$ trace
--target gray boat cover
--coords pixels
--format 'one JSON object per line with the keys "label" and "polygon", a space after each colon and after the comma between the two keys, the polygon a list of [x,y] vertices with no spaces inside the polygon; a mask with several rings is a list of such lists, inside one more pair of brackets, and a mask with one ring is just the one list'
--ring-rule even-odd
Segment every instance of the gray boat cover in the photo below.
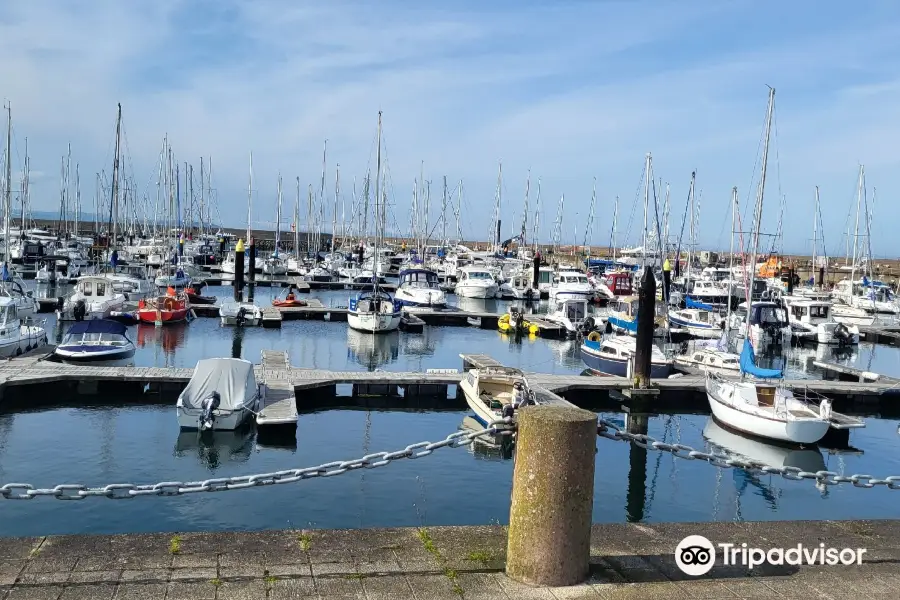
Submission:
{"label": "gray boat cover", "polygon": [[184,409],[200,409],[202,401],[217,391],[220,395],[220,410],[234,410],[248,403],[256,396],[258,391],[252,363],[245,360],[230,358],[213,358],[198,361],[193,374],[187,386],[179,397]]}

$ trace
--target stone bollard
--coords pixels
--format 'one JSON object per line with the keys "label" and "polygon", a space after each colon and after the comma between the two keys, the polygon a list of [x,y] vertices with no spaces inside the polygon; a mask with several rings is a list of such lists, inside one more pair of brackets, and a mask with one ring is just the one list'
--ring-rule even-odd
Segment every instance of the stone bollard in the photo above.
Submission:
{"label": "stone bollard", "polygon": [[512,579],[532,585],[567,586],[584,582],[589,572],[597,419],[594,413],[573,407],[555,406],[535,406],[522,409],[518,414],[518,430],[508,542],[506,574]]}

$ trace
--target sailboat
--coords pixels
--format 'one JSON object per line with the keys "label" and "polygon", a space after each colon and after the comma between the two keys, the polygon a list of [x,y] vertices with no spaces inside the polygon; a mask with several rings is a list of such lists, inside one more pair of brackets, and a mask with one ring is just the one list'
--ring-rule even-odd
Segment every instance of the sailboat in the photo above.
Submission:
{"label": "sailboat", "polygon": [[274,253],[266,259],[263,268],[263,273],[268,275],[275,276],[285,275],[287,272],[287,261],[279,255],[280,235],[281,210],[282,206],[282,181],[279,174],[278,183],[278,193],[276,223],[276,232]]}
{"label": "sailboat", "polygon": [[[398,329],[401,319],[402,313],[399,306],[387,292],[380,289],[377,276],[372,281],[372,289],[360,292],[355,298],[351,297],[349,301],[348,326],[354,329],[374,333],[393,331]],[[375,188],[375,209],[376,231],[373,256],[378,257],[378,249],[384,230],[384,209],[379,186],[381,182],[381,146],[382,114],[379,110],[378,117]]]}
{"label": "sailboat", "polygon": [[[830,428],[831,401],[823,398],[818,408],[797,397],[785,386],[758,380],[781,379],[784,375],[782,369],[766,369],[757,366],[750,337],[748,334],[744,339],[740,362],[741,380],[725,379],[711,372],[707,372],[706,388],[708,400],[714,417],[728,427],[754,436],[801,444],[810,444],[819,441]],[[766,118],[765,139],[761,163],[761,172],[756,201],[754,243],[750,265],[756,265],[765,184],[768,150],[774,106],[774,89],[770,88]],[[753,304],[752,297],[748,299],[748,309],[746,315],[746,327],[749,332]],[[749,381],[744,378],[748,374],[755,377],[756,381]],[[753,270],[747,276],[752,280],[756,274]]]}

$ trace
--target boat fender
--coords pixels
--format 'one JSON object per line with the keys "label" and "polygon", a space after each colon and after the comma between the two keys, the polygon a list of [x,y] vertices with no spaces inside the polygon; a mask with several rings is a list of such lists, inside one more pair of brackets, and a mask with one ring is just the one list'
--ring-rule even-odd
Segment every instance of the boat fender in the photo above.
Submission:
{"label": "boat fender", "polygon": [[832,415],[832,404],[831,400],[826,398],[820,402],[819,409],[820,417],[825,420],[830,420]]}
{"label": "boat fender", "polygon": [[596,331],[591,331],[588,335],[587,339],[590,341],[595,342],[599,342],[601,339],[601,335]]}

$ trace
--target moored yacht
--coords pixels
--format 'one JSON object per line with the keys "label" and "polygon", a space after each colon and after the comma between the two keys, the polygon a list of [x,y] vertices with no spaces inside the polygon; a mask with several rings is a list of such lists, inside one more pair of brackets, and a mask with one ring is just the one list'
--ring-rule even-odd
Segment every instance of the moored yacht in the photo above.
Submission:
{"label": "moored yacht", "polygon": [[455,292],[458,296],[469,298],[484,299],[491,299],[495,298],[499,290],[499,286],[494,278],[486,268],[471,266],[461,268],[457,276],[457,281]]}
{"label": "moored yacht", "polygon": [[[636,350],[636,339],[628,336],[610,335],[601,338],[596,334],[591,334],[581,345],[580,352],[583,362],[591,369],[598,372],[621,377],[628,377],[628,363],[633,360]],[[651,351],[651,378],[666,378],[672,373],[673,361],[665,356],[657,346],[653,345]]]}
{"label": "moored yacht", "polygon": [[412,268],[399,271],[399,283],[395,295],[395,300],[404,306],[421,307],[443,307],[446,303],[446,294],[440,289],[437,274],[432,270],[421,268]]}

